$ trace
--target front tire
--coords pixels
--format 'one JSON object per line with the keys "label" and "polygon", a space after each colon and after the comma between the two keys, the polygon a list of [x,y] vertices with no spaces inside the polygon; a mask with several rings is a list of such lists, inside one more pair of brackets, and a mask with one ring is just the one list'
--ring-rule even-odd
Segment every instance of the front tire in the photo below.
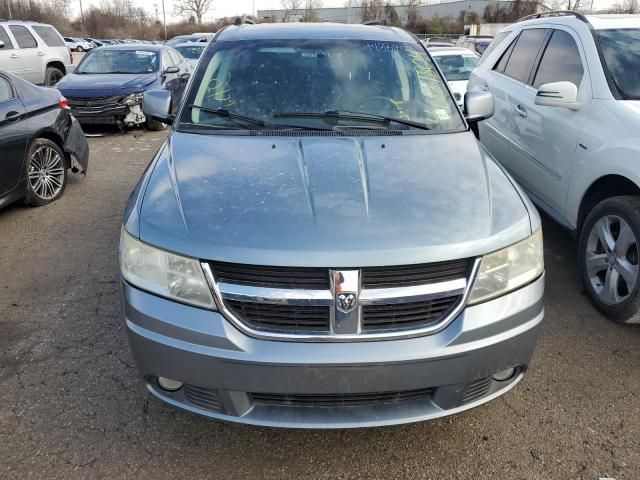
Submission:
{"label": "front tire", "polygon": [[640,254],[640,196],[620,196],[607,199],[596,205],[588,215],[581,231],[579,244],[581,276],[586,290],[592,302],[599,311],[609,319],[622,323],[640,323]]}
{"label": "front tire", "polygon": [[76,50],[79,53],[85,52],[84,51],[83,47],[79,46],[78,46]]}
{"label": "front tire", "polygon": [[167,125],[163,123],[156,120],[155,120],[148,118],[146,122],[148,130],[153,131],[161,131],[165,129]]}
{"label": "front tire", "polygon": [[26,204],[32,206],[43,206],[58,199],[63,193],[65,189],[67,181],[67,171],[64,153],[62,151],[59,146],[50,140],[42,138],[38,138],[32,142],[28,150],[27,157],[27,195],[25,201]]}

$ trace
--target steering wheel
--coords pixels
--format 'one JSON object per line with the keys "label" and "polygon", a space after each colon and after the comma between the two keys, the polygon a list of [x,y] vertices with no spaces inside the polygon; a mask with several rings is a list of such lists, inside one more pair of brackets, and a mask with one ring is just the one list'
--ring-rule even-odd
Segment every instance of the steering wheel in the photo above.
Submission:
{"label": "steering wheel", "polygon": [[373,102],[379,102],[378,105],[381,103],[385,103],[389,106],[395,111],[397,110],[397,106],[391,98],[382,96],[370,96],[364,98],[360,100],[357,106],[358,110],[367,110],[364,106]]}

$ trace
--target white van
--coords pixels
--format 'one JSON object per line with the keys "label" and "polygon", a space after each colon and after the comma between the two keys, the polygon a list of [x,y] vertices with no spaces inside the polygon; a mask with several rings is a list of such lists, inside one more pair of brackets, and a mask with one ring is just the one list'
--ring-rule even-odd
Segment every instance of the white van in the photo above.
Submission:
{"label": "white van", "polygon": [[51,25],[34,22],[16,21],[11,20],[0,22],[0,70],[4,70],[23,78],[35,84],[54,85],[66,74],[72,72],[74,67],[72,55],[59,32]]}

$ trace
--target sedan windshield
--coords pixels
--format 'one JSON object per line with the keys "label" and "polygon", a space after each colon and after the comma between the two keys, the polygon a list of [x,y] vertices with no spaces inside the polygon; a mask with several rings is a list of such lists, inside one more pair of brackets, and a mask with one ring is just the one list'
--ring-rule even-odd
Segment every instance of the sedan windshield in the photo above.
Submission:
{"label": "sedan windshield", "polygon": [[282,126],[320,129],[345,127],[410,129],[422,132],[429,130],[452,131],[463,129],[464,123],[437,70],[420,44],[344,40],[271,40],[267,41],[252,41],[218,42],[205,54],[196,73],[187,103],[193,107],[183,110],[181,122],[192,125],[239,128],[238,114],[254,120],[243,124],[257,129],[262,121],[262,127]]}
{"label": "sedan windshield", "polygon": [[612,29],[610,30],[599,30],[597,31],[606,66],[616,86],[625,99],[640,99],[640,29]]}
{"label": "sedan windshield", "polygon": [[204,44],[201,45],[195,44],[194,45],[184,46],[178,46],[174,48],[184,57],[188,59],[198,59],[202,53],[206,45]]}
{"label": "sedan windshield", "polygon": [[157,72],[159,63],[158,53],[153,51],[137,50],[133,49],[129,50],[119,50],[95,50],[85,56],[75,71],[75,73],[82,74],[143,74]]}
{"label": "sedan windshield", "polygon": [[472,70],[476,65],[478,58],[476,55],[470,54],[449,54],[447,55],[439,55],[434,57],[445,77],[449,81],[468,81]]}

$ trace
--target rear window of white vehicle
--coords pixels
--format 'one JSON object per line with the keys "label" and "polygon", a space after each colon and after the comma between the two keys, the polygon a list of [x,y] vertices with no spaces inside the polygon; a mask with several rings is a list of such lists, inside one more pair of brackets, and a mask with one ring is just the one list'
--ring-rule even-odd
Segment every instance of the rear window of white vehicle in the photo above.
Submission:
{"label": "rear window of white vehicle", "polygon": [[37,48],[37,42],[33,36],[26,27],[19,25],[10,25],[9,27],[17,43],[19,48],[23,49],[30,48]]}
{"label": "rear window of white vehicle", "polygon": [[64,47],[65,45],[63,40],[53,27],[47,26],[42,26],[32,26],[33,29],[36,33],[43,41],[47,46],[52,47]]}

